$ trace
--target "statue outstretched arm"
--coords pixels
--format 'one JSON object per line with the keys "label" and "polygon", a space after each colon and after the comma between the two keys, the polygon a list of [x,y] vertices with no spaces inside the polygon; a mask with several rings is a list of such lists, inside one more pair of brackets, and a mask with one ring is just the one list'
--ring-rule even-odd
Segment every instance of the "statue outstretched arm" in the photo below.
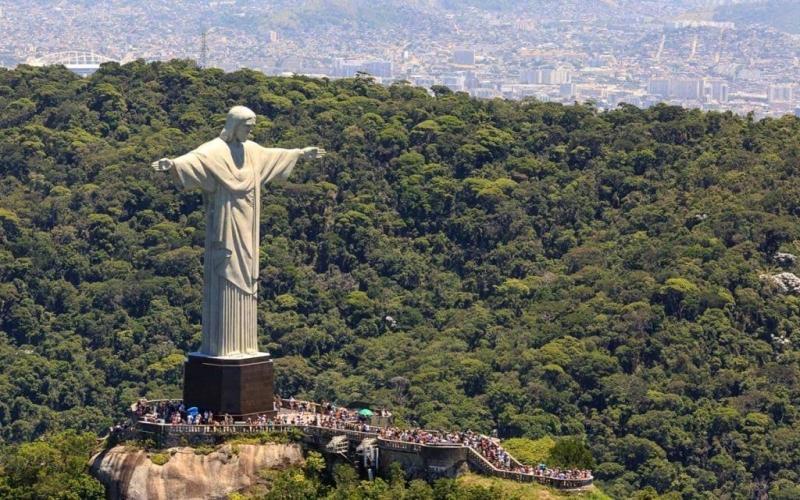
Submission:
{"label": "statue outstretched arm", "polygon": [[162,158],[151,163],[151,167],[158,172],[170,172],[175,183],[180,187],[184,189],[192,189],[199,188],[210,193],[216,189],[216,182],[212,174],[203,164],[202,160],[193,152],[192,152],[174,159]]}
{"label": "statue outstretched arm", "polygon": [[262,155],[259,180],[263,183],[272,182],[282,182],[287,180],[292,172],[296,162],[300,159],[317,159],[326,156],[326,151],[322,148],[313,146],[299,149],[265,148],[261,147],[260,151]]}
{"label": "statue outstretched arm", "polygon": [[162,158],[158,160],[151,163],[151,167],[156,171],[162,172],[170,170],[174,166],[174,162],[167,158]]}
{"label": "statue outstretched arm", "polygon": [[173,160],[166,158],[162,158],[158,160],[151,163],[151,167],[158,172],[165,172],[169,171],[172,175],[173,181],[179,184],[182,184],[181,180],[174,162]]}
{"label": "statue outstretched arm", "polygon": [[303,157],[305,159],[318,159],[324,157],[327,153],[325,149],[318,147],[310,146],[312,147],[307,147],[302,149]]}

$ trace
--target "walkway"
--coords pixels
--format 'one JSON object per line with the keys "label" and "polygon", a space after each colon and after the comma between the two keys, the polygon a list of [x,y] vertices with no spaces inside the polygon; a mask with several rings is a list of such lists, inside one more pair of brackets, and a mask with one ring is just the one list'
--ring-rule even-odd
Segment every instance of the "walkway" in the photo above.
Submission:
{"label": "walkway", "polygon": [[[322,440],[328,441],[337,436],[345,436],[354,449],[366,439],[375,439],[379,449],[400,451],[419,454],[425,448],[465,449],[469,467],[482,474],[522,482],[536,482],[559,489],[580,489],[591,485],[594,479],[589,471],[567,471],[533,468],[523,465],[489,437],[477,434],[469,434],[469,440],[466,433],[445,433],[419,430],[403,431],[401,435],[413,434],[417,436],[436,436],[435,440],[427,442],[387,438],[384,434],[397,434],[399,430],[373,426],[355,421],[341,421],[322,416],[315,411],[322,408],[314,403],[294,400],[284,400],[281,410],[286,417],[287,423],[269,421],[260,423],[239,422],[224,424],[218,422],[212,425],[204,424],[173,424],[139,420],[135,424],[139,431],[158,436],[181,434],[224,436],[235,434],[257,434],[267,432],[289,432],[294,429],[300,430],[306,440],[319,444]],[[473,442],[477,439],[483,444],[492,443],[492,452],[499,450],[509,467],[499,467],[491,461],[475,446],[444,440],[443,436],[459,436],[461,441]],[[314,412],[297,411],[300,407],[311,408]],[[157,404],[163,401],[149,401],[148,404]],[[355,415],[351,410],[344,413]]]}

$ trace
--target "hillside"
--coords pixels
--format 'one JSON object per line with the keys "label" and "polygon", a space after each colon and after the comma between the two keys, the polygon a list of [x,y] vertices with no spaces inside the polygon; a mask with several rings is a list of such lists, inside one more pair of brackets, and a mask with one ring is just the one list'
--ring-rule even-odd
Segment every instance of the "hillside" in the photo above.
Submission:
{"label": "hillside", "polygon": [[800,33],[800,6],[797,2],[790,0],[769,0],[760,2],[752,2],[722,6],[715,8],[714,19],[721,21],[730,21],[740,25],[758,25],[769,26],[788,33]]}
{"label": "hillside", "polygon": [[[612,497],[631,497],[636,491],[679,492],[685,498],[743,497],[770,490],[770,498],[796,497],[799,479],[800,299],[759,276],[776,273],[775,252],[798,253],[800,121],[793,117],[755,122],[751,118],[658,106],[645,111],[627,105],[603,114],[588,105],[565,106],[536,102],[479,101],[438,88],[436,97],[406,85],[377,86],[364,79],[334,81],[270,78],[251,70],[227,73],[178,60],[170,63],[107,65],[87,80],[59,68],[0,70],[0,433],[5,443],[18,443],[64,428],[99,431],[111,424],[136,397],[179,397],[183,354],[198,347],[200,336],[203,224],[201,195],[176,191],[168,177],[150,171],[151,160],[185,152],[218,134],[228,107],[244,103],[262,116],[254,134],[257,142],[283,147],[324,146],[330,153],[323,162],[300,164],[288,185],[268,187],[263,197],[259,343],[277,358],[277,389],[284,395],[349,402],[366,400],[393,408],[400,420],[429,428],[496,429],[502,438],[580,435],[592,449],[599,486]],[[800,272],[791,260],[782,260],[786,272]]]}
{"label": "hillside", "polygon": [[487,489],[492,492],[495,498],[502,498],[506,500],[524,500],[528,499],[547,500],[554,500],[565,498],[593,500],[611,500],[592,486],[588,491],[564,493],[533,483],[520,483],[509,480],[487,477],[471,473],[457,477],[456,484],[467,491],[471,488]]}

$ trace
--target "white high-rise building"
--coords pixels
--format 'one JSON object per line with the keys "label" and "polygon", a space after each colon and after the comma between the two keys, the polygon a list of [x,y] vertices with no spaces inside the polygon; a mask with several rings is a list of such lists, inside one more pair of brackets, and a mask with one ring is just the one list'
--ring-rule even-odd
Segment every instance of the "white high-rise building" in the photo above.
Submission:
{"label": "white high-rise building", "polygon": [[521,83],[529,84],[548,85],[560,85],[573,82],[571,73],[568,69],[562,68],[544,67],[522,71]]}
{"label": "white high-rise building", "polygon": [[364,71],[371,75],[383,78],[391,78],[393,75],[393,63],[389,61],[368,61],[363,64]]}
{"label": "white high-rise building", "polygon": [[727,82],[723,80],[676,78],[669,79],[663,78],[655,78],[648,81],[648,94],[662,98],[669,98],[681,100],[696,100],[705,102],[714,101],[720,103],[728,102],[729,87]]}
{"label": "white high-rise building", "polygon": [[700,100],[703,94],[703,80],[699,79],[674,79],[670,81],[670,97],[682,100]]}
{"label": "white high-rise building", "polygon": [[567,99],[573,99],[577,97],[577,88],[575,83],[564,83],[559,86],[559,93],[560,97]]}
{"label": "white high-rise building", "polygon": [[710,88],[710,95],[711,99],[715,101],[720,103],[724,103],[728,102],[729,87],[727,82],[720,80],[713,80],[709,82]]}
{"label": "white high-rise building", "polygon": [[466,79],[464,75],[443,75],[441,78],[441,84],[449,88],[454,91],[464,91],[466,88]]}
{"label": "white high-rise building", "polygon": [[670,95],[670,81],[667,79],[660,78],[662,79],[653,79],[649,80],[648,85],[648,93],[660,97],[665,98]]}
{"label": "white high-rise building", "polygon": [[453,62],[458,65],[475,65],[475,54],[474,50],[466,49],[456,49],[453,53]]}
{"label": "white high-rise building", "polygon": [[372,76],[383,78],[391,78],[393,74],[393,65],[391,61],[369,60],[353,59],[335,58],[333,62],[332,71],[332,76],[341,77],[352,77],[359,73],[366,73]]}
{"label": "white high-rise building", "polygon": [[785,103],[792,102],[794,98],[793,91],[793,86],[789,84],[782,84],[780,85],[771,85],[768,87],[767,98],[770,103]]}

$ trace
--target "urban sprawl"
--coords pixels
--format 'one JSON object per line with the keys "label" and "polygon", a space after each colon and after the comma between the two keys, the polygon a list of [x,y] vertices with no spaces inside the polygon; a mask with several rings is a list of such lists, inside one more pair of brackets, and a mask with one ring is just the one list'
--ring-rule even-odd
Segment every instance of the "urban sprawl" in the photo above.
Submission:
{"label": "urban sprawl", "polygon": [[[752,113],[759,117],[800,113],[797,84],[800,73],[800,37],[758,25],[740,25],[714,20],[707,10],[676,13],[663,6],[664,2],[644,1],[616,13],[601,2],[564,2],[550,12],[491,11],[468,7],[455,11],[432,7],[427,15],[415,16],[415,11],[399,7],[393,23],[347,22],[318,22],[313,15],[254,0],[148,2],[147,9],[133,1],[122,0],[109,4],[34,1],[32,5],[0,0],[0,31],[7,34],[0,42],[0,64],[10,67],[17,64],[76,63],[80,52],[92,52],[116,61],[191,58],[205,65],[231,70],[247,67],[273,75],[301,74],[335,78],[367,74],[385,84],[401,81],[428,88],[438,85],[483,98],[535,99],[568,103],[594,101],[599,108],[612,108],[624,103],[645,107],[661,102],[705,109]],[[86,73],[86,65],[72,64]]]}

